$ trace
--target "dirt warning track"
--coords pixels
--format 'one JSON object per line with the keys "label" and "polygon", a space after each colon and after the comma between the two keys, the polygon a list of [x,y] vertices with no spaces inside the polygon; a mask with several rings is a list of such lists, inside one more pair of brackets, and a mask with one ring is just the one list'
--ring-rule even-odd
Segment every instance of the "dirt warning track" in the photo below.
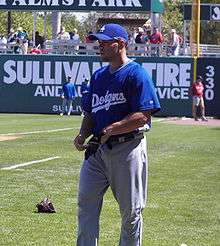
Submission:
{"label": "dirt warning track", "polygon": [[11,136],[4,135],[6,136],[2,135],[0,137],[0,142],[3,141],[9,141],[14,140],[20,138],[22,137],[20,136],[15,136],[17,135]]}
{"label": "dirt warning track", "polygon": [[209,121],[204,121],[198,120],[200,121],[195,121],[195,120],[191,118],[186,118],[184,117],[180,118],[175,117],[171,118],[167,118],[164,122],[173,124],[184,125],[196,125],[213,126],[220,127],[220,119],[213,119],[211,118],[207,120]]}

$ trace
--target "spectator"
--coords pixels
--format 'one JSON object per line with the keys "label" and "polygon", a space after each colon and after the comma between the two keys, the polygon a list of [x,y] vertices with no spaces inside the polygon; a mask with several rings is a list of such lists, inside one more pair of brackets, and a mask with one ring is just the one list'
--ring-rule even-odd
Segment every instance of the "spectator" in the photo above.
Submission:
{"label": "spectator", "polygon": [[88,43],[94,43],[94,41],[89,38],[89,35],[92,35],[94,33],[91,31],[89,31],[87,37],[86,35],[85,42]]}
{"label": "spectator", "polygon": [[45,40],[44,37],[41,36],[37,30],[35,33],[35,46],[41,49],[44,49],[45,48],[44,45]]}
{"label": "spectator", "polygon": [[0,49],[3,50],[7,49],[7,40],[2,33],[1,35],[0,33]]}
{"label": "spectator", "polygon": [[131,45],[135,44],[135,38],[137,34],[135,36],[135,33],[130,34],[132,33],[128,33],[128,44]]}
{"label": "spectator", "polygon": [[151,46],[149,46],[151,37],[151,30],[146,30],[146,35],[145,33],[144,40],[145,44],[147,44],[145,48],[145,55],[147,56],[151,56]]}
{"label": "spectator", "polygon": [[82,83],[80,90],[81,96],[82,94],[81,105],[82,111],[84,111],[84,105],[85,105],[88,98],[89,93],[90,89],[89,79],[87,78],[86,77]]}
{"label": "spectator", "polygon": [[15,51],[13,52],[17,54],[18,52],[19,54],[19,46],[15,44],[17,44],[17,33],[13,30],[15,29],[11,28],[9,33],[8,35],[7,44],[8,42],[9,46],[11,49],[11,50]]}
{"label": "spectator", "polygon": [[[158,45],[163,43],[163,37],[161,33],[160,31],[159,33],[158,27],[154,27],[153,30],[153,32],[150,37],[150,43],[154,45]],[[152,50],[152,55],[160,56],[160,47],[152,47],[151,52]]]}
{"label": "spectator", "polygon": [[180,45],[180,38],[178,34],[177,34],[175,29],[171,29],[171,49],[172,55],[177,56],[179,55]]}
{"label": "spectator", "polygon": [[67,115],[70,115],[72,110],[72,105],[74,98],[75,100],[76,95],[76,91],[75,86],[74,84],[70,82],[71,78],[71,77],[68,76],[66,79],[66,81],[63,86],[62,89],[63,91],[61,97],[63,99],[62,106],[62,112],[60,114],[62,117],[65,113],[67,107]]}
{"label": "spectator", "polygon": [[80,38],[78,32],[79,31],[75,28],[74,28],[72,33],[71,31],[71,34],[70,39],[77,43],[81,42],[80,41]]}
{"label": "spectator", "polygon": [[16,30],[18,31],[17,34],[17,41],[20,45],[21,50],[22,54],[27,54],[28,48],[28,36],[26,31],[21,28],[23,27],[20,27]]}
{"label": "spectator", "polygon": [[7,42],[10,44],[15,43],[16,43],[17,33],[13,30],[15,29],[11,28],[9,33],[8,36]]}
{"label": "spectator", "polygon": [[205,116],[205,108],[203,96],[204,88],[203,82],[202,84],[203,78],[201,76],[197,76],[196,80],[192,85],[191,90],[190,88],[190,93],[193,99],[192,106],[192,114],[195,120],[196,121],[200,120],[199,119],[197,115],[197,111],[198,107],[200,108],[201,112],[201,116],[202,121],[207,121],[207,118]]}
{"label": "spectator", "polygon": [[60,40],[69,40],[70,38],[70,37],[69,33],[65,31],[65,27],[61,27],[61,31],[57,34],[57,39]]}
{"label": "spectator", "polygon": [[146,36],[145,34],[144,39],[145,43],[150,44],[151,36],[151,30],[147,30],[146,32]]}
{"label": "spectator", "polygon": [[[138,27],[138,33],[135,38],[135,43],[138,44],[143,44],[145,43],[144,36],[144,31],[142,27]],[[144,53],[144,49],[146,48],[143,48],[145,47],[135,46],[135,50],[139,50],[139,51],[141,54],[142,56]]]}
{"label": "spectator", "polygon": [[74,45],[74,50],[77,51],[79,50],[79,46],[77,44],[81,43],[80,42],[80,38],[78,32],[79,31],[75,28],[74,28],[72,33],[71,40],[73,41]]}
{"label": "spectator", "polygon": [[89,36],[90,35],[94,34],[93,33],[92,31],[89,31],[87,36],[85,38],[85,42],[87,45],[86,46],[87,52],[88,50],[87,54],[89,55],[93,55],[94,53],[94,46],[93,45],[89,45],[91,44],[95,42],[95,41],[90,39]]}
{"label": "spectator", "polygon": [[163,42],[163,37],[161,33],[160,31],[159,33],[158,27],[154,27],[153,30],[153,32],[150,37],[150,43],[153,44],[162,44]]}
{"label": "spectator", "polygon": [[30,50],[30,54],[42,54],[42,53],[41,49],[37,48],[38,47],[34,47]]}
{"label": "spectator", "polygon": [[144,44],[145,43],[144,36],[144,31],[142,27],[138,27],[138,33],[136,37],[135,38],[135,43],[140,44]]}

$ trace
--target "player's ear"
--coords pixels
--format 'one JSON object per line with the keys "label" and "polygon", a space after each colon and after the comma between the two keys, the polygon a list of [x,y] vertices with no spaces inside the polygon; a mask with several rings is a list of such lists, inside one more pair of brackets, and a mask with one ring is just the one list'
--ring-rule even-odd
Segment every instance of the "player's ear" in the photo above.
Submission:
{"label": "player's ear", "polygon": [[127,42],[125,40],[121,39],[118,40],[119,49],[121,49],[127,46]]}

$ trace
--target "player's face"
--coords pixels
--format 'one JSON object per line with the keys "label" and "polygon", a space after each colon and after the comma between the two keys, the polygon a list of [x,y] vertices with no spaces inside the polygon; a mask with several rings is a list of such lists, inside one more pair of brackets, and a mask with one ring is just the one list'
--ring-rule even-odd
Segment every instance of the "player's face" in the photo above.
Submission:
{"label": "player's face", "polygon": [[99,42],[100,53],[102,60],[106,62],[110,62],[115,59],[115,58],[118,54],[119,49],[119,45],[118,40],[108,41],[100,41],[99,39],[98,43]]}

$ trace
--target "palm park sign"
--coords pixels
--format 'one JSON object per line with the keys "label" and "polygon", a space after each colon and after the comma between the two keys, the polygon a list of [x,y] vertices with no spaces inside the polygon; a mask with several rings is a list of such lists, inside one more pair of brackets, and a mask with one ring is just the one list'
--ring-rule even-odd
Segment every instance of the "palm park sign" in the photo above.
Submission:
{"label": "palm park sign", "polygon": [[[123,11],[138,12],[163,12],[163,0],[0,0],[0,9],[5,10],[28,11],[110,11],[119,12]],[[156,11],[153,11],[155,7]]]}

